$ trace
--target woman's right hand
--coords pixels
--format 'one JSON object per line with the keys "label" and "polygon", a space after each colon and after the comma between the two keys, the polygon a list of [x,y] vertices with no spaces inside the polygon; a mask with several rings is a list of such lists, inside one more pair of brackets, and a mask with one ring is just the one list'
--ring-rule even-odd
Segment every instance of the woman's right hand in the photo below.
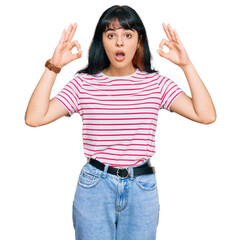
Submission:
{"label": "woman's right hand", "polygon": [[[57,67],[59,67],[61,68],[69,63],[74,60],[81,58],[82,54],[81,47],[77,40],[71,42],[75,33],[77,27],[77,23],[73,24],[70,24],[66,34],[66,30],[65,29],[63,30],[61,38],[55,50],[51,60],[50,62]],[[75,47],[76,47],[78,51],[78,53],[74,54],[70,51]]]}

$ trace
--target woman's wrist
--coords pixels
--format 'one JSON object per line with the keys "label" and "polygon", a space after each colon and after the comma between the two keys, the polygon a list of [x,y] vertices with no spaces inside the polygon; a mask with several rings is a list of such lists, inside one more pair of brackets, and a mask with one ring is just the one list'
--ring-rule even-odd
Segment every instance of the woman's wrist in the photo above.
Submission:
{"label": "woman's wrist", "polygon": [[54,64],[54,63],[52,59],[48,59],[45,64],[45,68],[46,67],[50,70],[56,73],[59,73],[60,72],[62,67],[59,66]]}
{"label": "woman's wrist", "polygon": [[59,68],[62,68],[62,66],[60,66],[54,63],[52,57],[50,60],[50,63]]}

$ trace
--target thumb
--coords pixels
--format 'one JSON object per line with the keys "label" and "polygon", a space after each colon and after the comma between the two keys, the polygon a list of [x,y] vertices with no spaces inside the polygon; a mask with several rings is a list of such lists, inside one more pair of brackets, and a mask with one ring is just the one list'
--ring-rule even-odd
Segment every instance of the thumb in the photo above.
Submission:
{"label": "thumb", "polygon": [[79,51],[78,53],[74,54],[73,55],[73,60],[75,60],[81,58],[83,51]]}
{"label": "thumb", "polygon": [[169,54],[163,51],[162,51],[161,47],[160,49],[157,49],[158,54],[162,57],[163,57],[167,59],[169,59]]}

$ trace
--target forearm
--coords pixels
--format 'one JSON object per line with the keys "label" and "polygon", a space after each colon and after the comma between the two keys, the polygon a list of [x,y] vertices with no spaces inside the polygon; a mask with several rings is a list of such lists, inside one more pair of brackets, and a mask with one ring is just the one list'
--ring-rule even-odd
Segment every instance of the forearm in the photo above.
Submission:
{"label": "forearm", "polygon": [[29,101],[29,102],[25,115],[25,120],[26,124],[38,123],[44,117],[48,110],[51,91],[57,75],[55,72],[51,71],[47,68],[46,68],[34,91]]}
{"label": "forearm", "polygon": [[198,74],[192,63],[190,62],[187,66],[183,67],[182,68],[186,77],[191,91],[192,99],[193,106],[198,117],[204,121],[215,121],[216,117],[216,113],[214,105],[210,96],[204,84]]}

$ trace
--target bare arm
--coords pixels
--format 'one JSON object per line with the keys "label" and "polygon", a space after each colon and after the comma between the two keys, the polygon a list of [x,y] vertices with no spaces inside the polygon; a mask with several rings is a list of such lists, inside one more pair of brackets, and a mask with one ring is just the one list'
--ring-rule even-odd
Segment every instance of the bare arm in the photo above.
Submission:
{"label": "bare arm", "polygon": [[194,67],[192,63],[182,68],[188,81],[192,96],[191,98],[185,94],[183,94],[176,99],[171,106],[170,110],[192,120],[200,123],[207,124],[213,123],[216,119],[216,111],[213,103],[208,91],[205,86]]}
{"label": "bare arm", "polygon": [[[207,124],[214,122],[216,119],[216,113],[214,105],[208,91],[190,60],[184,47],[178,35],[176,30],[173,31],[169,23],[167,26],[164,23],[163,26],[164,30],[169,40],[170,41],[163,39],[157,51],[159,55],[169,60],[180,67],[183,71],[188,81],[192,96],[191,98],[185,94],[180,94],[170,107],[170,111],[175,112],[183,116],[192,120],[200,123]],[[169,54],[161,50],[165,44],[169,49]]]}
{"label": "bare arm", "polygon": [[50,100],[49,101],[50,97],[51,91],[57,75],[55,72],[51,71],[47,68],[46,68],[32,95],[29,102],[25,115],[25,121],[27,125],[34,127],[44,125],[53,121],[67,114],[68,112],[64,106],[55,99],[54,98]]}
{"label": "bare arm", "polygon": [[[29,101],[27,109],[25,115],[25,121],[27,125],[34,127],[41,126],[50,123],[67,114],[68,112],[64,106],[57,100],[53,98],[50,101],[50,96],[53,85],[56,79],[57,74],[47,68],[46,68],[31,97]],[[71,42],[77,27],[77,24],[73,25],[71,23],[66,34],[65,28],[64,30],[59,43],[56,48],[52,58],[51,63],[58,67],[62,67],[66,65],[70,62],[81,57],[82,53],[79,43],[76,41]],[[79,52],[72,55],[71,49],[76,46]]]}

